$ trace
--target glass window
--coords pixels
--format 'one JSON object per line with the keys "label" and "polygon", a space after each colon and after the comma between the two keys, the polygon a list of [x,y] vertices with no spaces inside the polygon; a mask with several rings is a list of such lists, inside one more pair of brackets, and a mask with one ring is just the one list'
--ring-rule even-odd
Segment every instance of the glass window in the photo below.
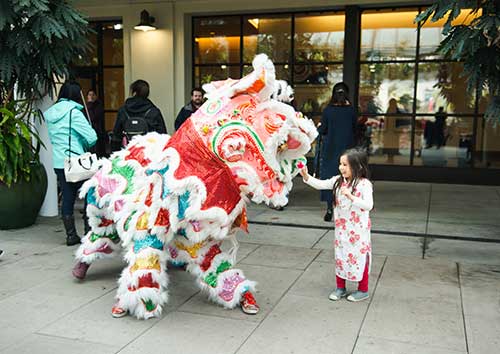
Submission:
{"label": "glass window", "polygon": [[88,38],[90,43],[90,47],[85,55],[76,57],[72,65],[79,66],[97,66],[99,62],[98,61],[98,54],[97,50],[98,46],[97,33],[95,32],[95,28],[90,27],[93,32],[88,33]]}
{"label": "glass window", "polygon": [[358,125],[357,138],[358,144],[366,148],[369,153],[371,164],[380,164],[409,165],[410,160],[411,138],[411,117],[402,115],[397,117],[393,116],[361,116],[358,121]]}
{"label": "glass window", "polygon": [[417,113],[435,113],[439,107],[443,107],[447,113],[474,113],[475,98],[467,94],[466,85],[467,87],[466,79],[463,75],[463,64],[450,62],[427,62],[419,64],[418,80],[417,85]]}
{"label": "glass window", "polygon": [[[446,20],[443,19],[435,22],[427,21],[420,29],[420,40],[419,55],[421,59],[442,59],[442,55],[436,53],[440,43],[444,38],[442,31]],[[468,25],[477,17],[481,14],[473,14],[468,10],[462,10],[460,14],[456,19],[452,21],[452,25]]]}
{"label": "glass window", "polygon": [[103,44],[102,48],[103,52],[103,65],[123,65],[123,31],[120,23],[113,23],[103,25],[102,30],[102,38]]}
{"label": "glass window", "polygon": [[294,75],[295,107],[300,111],[317,122],[320,120],[322,112],[330,100],[332,92],[333,85],[338,82],[342,81],[342,72],[343,68],[341,64],[329,64],[327,65],[295,65],[294,70]]}
{"label": "glass window", "polygon": [[416,122],[414,152],[414,165],[421,166],[446,167],[471,167],[471,156],[473,129],[473,117],[458,117],[450,116],[444,113],[438,113],[433,116],[423,116],[417,117]]}
{"label": "glass window", "polygon": [[243,61],[246,63],[251,63],[255,55],[262,53],[267,54],[274,63],[285,63],[289,62],[291,50],[291,16],[271,16],[260,17],[252,16],[243,18],[243,30],[244,40]]}
{"label": "glass window", "polygon": [[227,16],[225,17],[219,17],[194,19],[194,46],[195,64],[240,63],[240,16]]}
{"label": "glass window", "polygon": [[240,79],[240,67],[233,65],[231,66],[223,64],[222,65],[212,66],[201,66],[195,68],[195,86],[200,87],[204,84],[213,81],[225,80],[229,78],[236,79]]}
{"label": "glass window", "polygon": [[[290,85],[291,79],[291,73],[290,75],[291,70],[289,64],[284,64],[286,65],[275,65],[275,76],[277,80],[284,80],[288,82]],[[252,65],[246,64],[247,65],[243,65],[243,76],[247,75],[253,71],[253,69]]]}
{"label": "glass window", "polygon": [[118,110],[124,101],[124,81],[123,68],[104,68],[103,71],[104,95],[105,97],[104,103],[105,105],[104,110]]}
{"label": "glass window", "polygon": [[320,62],[343,61],[344,35],[345,15],[341,14],[327,13],[328,14],[308,15],[296,15],[295,20],[294,47],[294,55],[296,62]]}
{"label": "glass window", "polygon": [[482,117],[478,117],[478,125],[476,141],[476,150],[474,158],[474,166],[477,167],[496,168],[500,168],[500,124],[496,124],[493,122],[487,121]]}
{"label": "glass window", "polygon": [[367,11],[363,12],[361,19],[361,60],[375,61],[400,60],[414,60],[416,55],[417,33],[417,25],[413,22],[418,13],[417,9],[401,9],[399,10],[387,10]]}
{"label": "glass window", "polygon": [[413,112],[414,79],[414,71],[415,65],[412,63],[374,63],[370,64],[360,64],[360,79],[359,96],[360,112],[374,114],[382,113],[399,114],[397,113],[406,114]]}

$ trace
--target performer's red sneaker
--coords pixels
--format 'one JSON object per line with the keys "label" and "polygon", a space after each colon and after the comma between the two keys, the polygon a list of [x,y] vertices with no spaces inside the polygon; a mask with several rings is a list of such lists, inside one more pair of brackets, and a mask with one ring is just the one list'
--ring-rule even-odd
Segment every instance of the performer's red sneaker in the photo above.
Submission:
{"label": "performer's red sneaker", "polygon": [[119,306],[117,302],[112,308],[111,315],[112,313],[112,317],[116,318],[120,318],[126,316],[127,314],[127,310],[124,309]]}
{"label": "performer's red sneaker", "polygon": [[260,309],[253,295],[250,291],[246,291],[243,295],[240,304],[241,304],[241,308],[242,310],[245,314],[254,315],[258,313]]}

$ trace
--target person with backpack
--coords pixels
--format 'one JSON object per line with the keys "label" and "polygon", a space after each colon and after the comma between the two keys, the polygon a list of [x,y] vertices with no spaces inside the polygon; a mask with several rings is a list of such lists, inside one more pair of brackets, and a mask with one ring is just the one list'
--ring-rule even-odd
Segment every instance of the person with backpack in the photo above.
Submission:
{"label": "person with backpack", "polygon": [[150,91],[150,86],[145,80],[136,80],[130,86],[130,92],[131,96],[127,99],[122,107],[118,110],[117,119],[114,125],[112,143],[112,150],[115,151],[119,150],[128,143],[133,136],[145,134],[149,132],[157,132],[162,134],[166,134],[167,130],[160,110],[148,99]]}

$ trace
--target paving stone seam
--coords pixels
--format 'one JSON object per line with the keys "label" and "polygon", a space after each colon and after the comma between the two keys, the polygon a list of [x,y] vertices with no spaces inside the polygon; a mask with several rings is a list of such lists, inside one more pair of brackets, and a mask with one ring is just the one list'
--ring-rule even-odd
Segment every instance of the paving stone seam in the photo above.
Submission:
{"label": "paving stone seam", "polygon": [[380,280],[384,270],[386,264],[388,259],[388,256],[386,256],[382,265],[378,276],[374,287],[369,299],[369,302],[363,317],[360,324],[353,347],[351,351],[351,354],[353,354],[356,349],[356,346],[363,326],[367,315],[370,308],[373,300]]}
{"label": "paving stone seam", "polygon": [[[488,237],[471,237],[456,235],[450,235],[434,234],[414,232],[400,231],[382,230],[372,229],[370,233],[375,234],[408,237],[414,237],[418,238],[423,237],[430,237],[438,239],[479,242],[494,243],[500,243],[500,239],[494,238],[499,236],[495,235]],[[299,224],[279,223],[271,222],[249,221],[250,224],[262,225],[274,227],[285,227],[309,229],[333,230],[336,229],[332,226],[309,225]],[[483,226],[485,225],[495,227],[499,225],[477,224],[477,226]]]}
{"label": "paving stone seam", "polygon": [[425,230],[423,238],[422,253],[422,259],[425,259],[425,254],[427,247],[428,249],[427,240],[427,236],[429,229],[429,221],[431,209],[432,201],[432,184],[430,184],[429,191],[429,196],[427,210],[427,214],[425,226]]}
{"label": "paving stone seam", "polygon": [[[90,340],[86,340],[75,338],[71,338],[53,334],[42,333],[37,331],[36,331],[32,333],[32,334],[49,338],[53,338],[62,339],[70,341],[72,341],[84,344],[86,343],[93,344],[101,346],[103,346],[115,349],[118,347],[98,342],[95,342]],[[13,346],[8,346],[10,347],[4,348],[7,349]]]}
{"label": "paving stone seam", "polygon": [[[417,344],[414,342],[406,341],[393,339],[393,338],[378,337],[362,335],[361,338],[380,340],[382,340],[388,342],[404,344],[412,346],[418,346],[421,344]],[[426,344],[424,348],[435,349],[444,349],[448,351],[453,351],[453,353],[458,353],[469,354],[467,351],[467,353],[463,351],[457,351],[456,349],[444,346],[438,346],[430,344]]]}
{"label": "paving stone seam", "polygon": [[[326,230],[324,234],[321,236],[319,238],[311,247],[310,249],[314,249],[315,246],[331,231],[327,230]],[[316,258],[319,254],[315,257]]]}
{"label": "paving stone seam", "polygon": [[[234,352],[233,354],[237,354],[240,350],[245,344],[248,340],[255,332],[265,321],[270,315],[276,307],[282,300],[290,291],[292,288],[298,281],[303,275],[305,272],[305,268],[300,275],[296,277],[296,278],[290,285],[282,294],[281,296],[275,304],[271,307],[269,311],[258,324],[251,332],[247,337]],[[318,254],[320,253],[319,251]]]}
{"label": "paving stone seam", "polygon": [[[175,307],[173,311],[165,312],[163,316],[156,321],[150,326],[145,329],[136,336],[131,340],[118,349],[119,350],[114,353],[117,354],[124,350],[128,346],[138,339],[147,332],[164,320],[168,314],[168,313],[179,312],[184,312],[179,310],[179,308],[187,302],[189,301],[201,291],[199,290],[190,296],[183,302],[182,302],[177,306]],[[139,320],[135,319],[133,320],[137,321]]]}
{"label": "paving stone seam", "polygon": [[[110,289],[104,293],[98,296],[93,298],[89,301],[82,304],[71,311],[70,311],[48,323],[44,324],[44,327],[49,327],[53,324],[66,317],[67,317],[83,308],[97,301],[103,297],[108,295],[109,294],[114,291],[115,293],[117,288],[117,286],[115,287]],[[39,329],[34,332],[37,333],[42,334],[38,332],[44,328]],[[67,338],[69,337],[64,337]]]}
{"label": "paving stone seam", "polygon": [[245,264],[241,262],[245,261],[244,260],[254,253],[257,249],[261,248],[262,244],[246,242],[240,242],[243,243],[249,243],[254,245],[256,244],[259,246],[249,252],[247,255],[238,261],[237,260],[237,264]]}
{"label": "paving stone seam", "polygon": [[[6,260],[0,261],[0,268],[7,265],[11,265],[19,262],[30,257],[37,255],[37,251],[32,253],[27,253],[27,254],[16,259],[12,259],[5,261]],[[63,249],[63,247],[65,248],[69,247],[64,245],[60,244],[62,245],[58,245],[53,248],[49,249],[43,252],[46,253],[52,253],[59,249],[59,248]],[[8,240],[11,241],[13,240]],[[19,241],[22,242],[24,241]],[[5,252],[5,247],[4,250]]]}
{"label": "paving stone seam", "polygon": [[467,354],[471,353],[470,352],[469,349],[468,338],[467,329],[467,325],[465,316],[464,305],[462,288],[461,279],[461,275],[460,277],[461,272],[460,267],[460,265],[457,261],[456,265],[458,282],[459,289],[460,295],[461,310],[463,323],[464,331],[464,337],[466,349]]}

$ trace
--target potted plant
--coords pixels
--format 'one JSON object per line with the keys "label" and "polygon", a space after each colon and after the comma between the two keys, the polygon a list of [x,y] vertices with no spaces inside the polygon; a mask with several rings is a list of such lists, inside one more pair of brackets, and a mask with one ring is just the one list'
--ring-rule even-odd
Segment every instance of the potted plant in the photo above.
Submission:
{"label": "potted plant", "polygon": [[46,172],[40,162],[39,151],[45,146],[35,128],[35,122],[43,117],[36,111],[36,102],[47,95],[53,95],[57,81],[69,77],[69,64],[85,53],[89,46],[87,38],[88,24],[84,17],[65,0],[12,0],[7,2],[0,2],[0,96],[0,229],[16,228],[28,226],[34,223],[44,198],[47,186]]}

